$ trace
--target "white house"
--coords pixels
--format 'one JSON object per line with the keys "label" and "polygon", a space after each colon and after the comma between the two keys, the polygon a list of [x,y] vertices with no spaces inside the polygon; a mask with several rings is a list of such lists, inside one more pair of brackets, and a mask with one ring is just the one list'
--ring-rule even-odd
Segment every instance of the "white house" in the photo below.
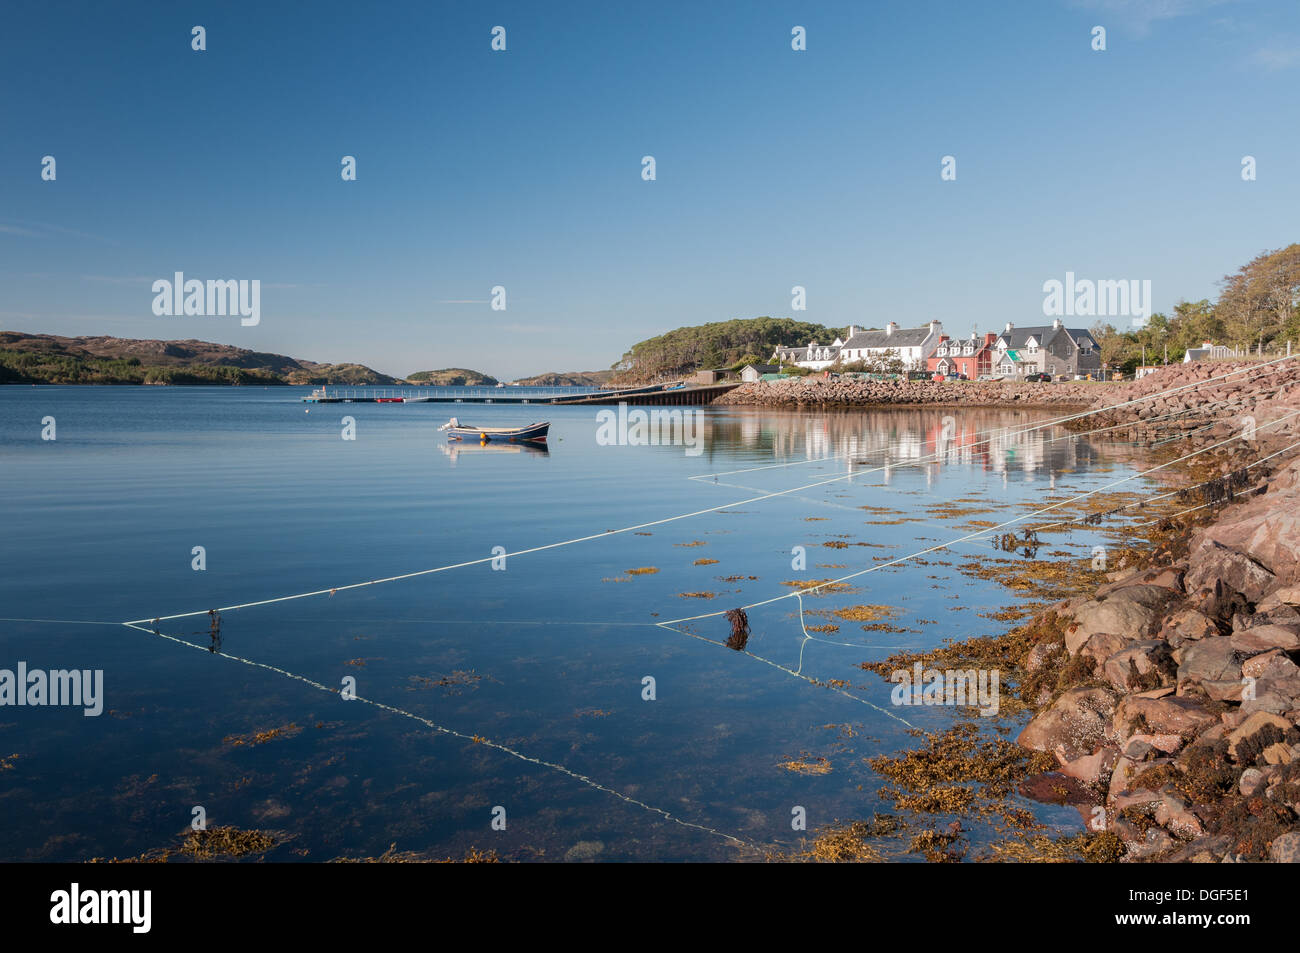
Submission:
{"label": "white house", "polygon": [[1238,352],[1226,346],[1216,345],[1206,340],[1201,348],[1188,348],[1184,356],[1184,363],[1206,360],[1221,360],[1240,356]]}
{"label": "white house", "polygon": [[849,325],[845,338],[837,338],[830,345],[820,345],[813,341],[806,347],[778,347],[770,360],[792,363],[815,370],[822,370],[838,361],[844,364],[860,361],[876,361],[896,358],[902,361],[905,370],[924,370],[928,359],[936,350],[942,335],[942,324],[938,321],[931,321],[928,325],[910,329],[900,329],[896,322],[891,322],[882,330],[868,330]]}

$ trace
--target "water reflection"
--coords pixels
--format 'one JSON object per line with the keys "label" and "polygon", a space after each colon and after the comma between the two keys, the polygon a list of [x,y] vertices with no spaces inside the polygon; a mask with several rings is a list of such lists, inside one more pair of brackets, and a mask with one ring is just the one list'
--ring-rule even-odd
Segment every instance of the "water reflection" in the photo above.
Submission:
{"label": "water reflection", "polygon": [[708,416],[705,426],[705,447],[710,458],[730,458],[779,463],[842,459],[851,467],[882,467],[882,481],[888,483],[894,466],[958,466],[1006,476],[1046,474],[1054,485],[1057,474],[1086,472],[1099,462],[1099,450],[1085,437],[1077,437],[1056,426],[1042,426],[1058,416],[1048,412],[939,408],[933,409],[781,412],[741,409]]}
{"label": "water reflection", "polygon": [[546,458],[550,453],[547,443],[528,441],[520,441],[510,444],[487,442],[476,444],[469,442],[451,442],[440,444],[440,449],[449,459],[452,466],[456,464],[458,457],[463,454],[509,454],[540,457]]}

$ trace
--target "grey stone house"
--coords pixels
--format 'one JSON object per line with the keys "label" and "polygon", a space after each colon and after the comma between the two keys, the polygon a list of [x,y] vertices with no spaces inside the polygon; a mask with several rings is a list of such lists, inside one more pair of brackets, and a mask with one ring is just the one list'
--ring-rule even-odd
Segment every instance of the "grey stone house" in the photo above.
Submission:
{"label": "grey stone house", "polygon": [[1030,374],[1045,373],[1055,377],[1094,374],[1100,371],[1100,349],[1090,332],[1084,329],[1066,328],[1058,318],[1050,325],[1018,328],[1009,322],[994,343],[992,374],[1020,379]]}

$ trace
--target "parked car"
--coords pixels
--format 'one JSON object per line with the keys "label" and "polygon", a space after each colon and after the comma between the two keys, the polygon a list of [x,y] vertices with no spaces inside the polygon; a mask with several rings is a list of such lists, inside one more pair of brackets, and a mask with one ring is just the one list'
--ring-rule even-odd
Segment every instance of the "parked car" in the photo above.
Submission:
{"label": "parked car", "polygon": [[1030,382],[1050,382],[1052,379],[1051,375],[1043,373],[1033,373],[1025,376],[1023,381]]}

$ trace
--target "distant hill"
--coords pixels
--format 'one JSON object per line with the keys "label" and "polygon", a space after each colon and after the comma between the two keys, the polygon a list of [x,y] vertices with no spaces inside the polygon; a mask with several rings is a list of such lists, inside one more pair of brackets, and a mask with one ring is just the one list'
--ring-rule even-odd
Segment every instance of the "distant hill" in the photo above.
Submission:
{"label": "distant hill", "polygon": [[477,371],[463,368],[445,368],[447,369],[421,371],[407,376],[406,381],[414,384],[444,386],[494,386],[498,383],[497,379]]}
{"label": "distant hill", "polygon": [[785,318],[757,317],[680,328],[635,344],[623,356],[613,377],[617,383],[638,383],[691,374],[699,369],[729,367],[752,361],[765,361],[779,345],[806,345],[811,339],[828,344],[843,333],[843,328],[830,328],[817,324]]}
{"label": "distant hill", "polygon": [[614,372],[610,370],[599,370],[557,373],[552,372],[515,380],[511,383],[522,386],[584,386],[599,387],[608,382]]}
{"label": "distant hill", "polygon": [[0,331],[0,383],[108,384],[394,384],[400,381],[359,364],[325,364],[197,340],[125,339],[105,336],[75,337]]}

